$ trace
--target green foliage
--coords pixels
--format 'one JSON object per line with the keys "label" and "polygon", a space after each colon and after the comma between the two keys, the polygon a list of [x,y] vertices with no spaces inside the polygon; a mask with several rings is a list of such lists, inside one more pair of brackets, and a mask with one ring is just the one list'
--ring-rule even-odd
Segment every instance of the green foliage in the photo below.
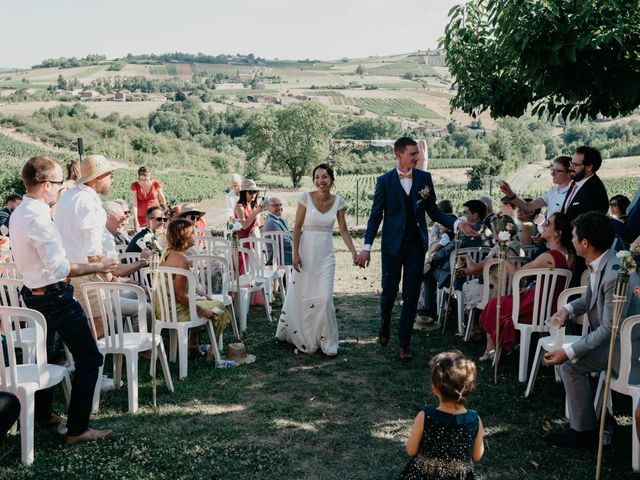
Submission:
{"label": "green foliage", "polygon": [[40,64],[32,66],[35,68],[49,68],[53,67],[62,68],[70,68],[93,65],[97,65],[105,61],[107,56],[98,54],[90,54],[83,58],[69,57],[71,58],[64,57],[48,59],[43,60]]}
{"label": "green foliage", "polygon": [[459,108],[472,115],[489,110],[494,118],[506,116],[522,116],[532,104],[534,114],[583,119],[600,115],[611,117],[631,113],[640,103],[640,84],[637,79],[640,66],[640,11],[637,0],[586,0],[577,2],[557,1],[472,0],[452,8],[449,14],[450,20],[441,43],[446,52],[446,61],[452,75],[456,80],[457,92],[451,103],[451,108]]}
{"label": "green foliage", "polygon": [[294,187],[298,187],[302,176],[309,173],[311,166],[319,162],[324,158],[334,124],[333,120],[325,106],[315,102],[299,102],[279,110],[270,110],[258,115],[254,118],[248,131],[248,138],[251,148],[251,156],[257,158],[264,156],[275,171],[285,171],[289,173]]}
{"label": "green foliage", "polygon": [[359,117],[347,116],[341,118],[340,124],[342,124],[334,134],[334,138],[355,139],[378,139],[397,138],[403,134],[403,128],[398,122],[381,117]]}

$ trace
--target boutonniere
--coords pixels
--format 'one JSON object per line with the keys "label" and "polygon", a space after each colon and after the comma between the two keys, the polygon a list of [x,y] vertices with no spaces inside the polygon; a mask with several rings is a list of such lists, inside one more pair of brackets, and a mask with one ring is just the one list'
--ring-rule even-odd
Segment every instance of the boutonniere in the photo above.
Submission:
{"label": "boutonniere", "polygon": [[421,198],[421,199],[426,200],[430,194],[430,188],[427,186],[425,186],[425,187],[418,191],[418,193]]}

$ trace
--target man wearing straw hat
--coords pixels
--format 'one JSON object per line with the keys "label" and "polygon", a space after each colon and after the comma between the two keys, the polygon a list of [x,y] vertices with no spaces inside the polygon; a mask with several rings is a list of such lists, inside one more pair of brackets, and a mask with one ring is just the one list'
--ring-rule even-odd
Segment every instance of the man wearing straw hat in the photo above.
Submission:
{"label": "man wearing straw hat", "polygon": [[[75,187],[65,192],[59,200],[55,222],[60,232],[62,242],[68,261],[76,263],[91,263],[99,261],[111,252],[104,252],[102,240],[104,231],[106,227],[107,216],[99,195],[108,195],[113,181],[113,172],[116,168],[103,155],[89,155],[80,164],[81,176],[77,179]],[[103,277],[94,273],[70,279],[74,290],[74,296],[88,316],[88,308],[85,304],[81,289],[82,284],[91,282],[110,281],[111,273]],[[97,297],[90,300],[95,322],[97,337],[103,336],[103,327],[101,317],[94,314],[99,311]],[[103,384],[103,388],[110,389],[110,385]]]}

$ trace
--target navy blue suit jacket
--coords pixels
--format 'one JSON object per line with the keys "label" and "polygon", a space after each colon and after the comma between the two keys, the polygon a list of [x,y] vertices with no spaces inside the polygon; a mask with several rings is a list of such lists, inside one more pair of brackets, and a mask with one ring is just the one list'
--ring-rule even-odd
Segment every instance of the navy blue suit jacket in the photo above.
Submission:
{"label": "navy blue suit jacket", "polygon": [[[400,249],[406,226],[407,219],[404,199],[406,194],[401,184],[397,170],[394,169],[378,177],[373,201],[365,235],[365,244],[372,245],[380,224],[383,222],[381,252],[396,256]],[[431,219],[452,229],[455,221],[452,217],[443,213],[436,205],[436,197],[430,173],[416,169],[412,169],[412,186],[410,191],[411,203],[414,209],[423,252],[428,251],[428,233],[425,214],[428,214]],[[419,192],[426,187],[430,190],[426,199],[421,198]]]}

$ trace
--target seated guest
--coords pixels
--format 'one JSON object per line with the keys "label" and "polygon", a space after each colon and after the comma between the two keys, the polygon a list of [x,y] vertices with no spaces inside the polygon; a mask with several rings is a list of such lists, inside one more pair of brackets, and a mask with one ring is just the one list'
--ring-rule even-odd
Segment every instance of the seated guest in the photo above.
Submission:
{"label": "seated guest", "polygon": [[[282,215],[283,213],[282,201],[276,197],[270,197],[268,203],[269,212],[266,216],[263,232],[266,234],[270,232],[291,232],[287,221]],[[292,236],[284,236],[283,240],[284,260],[284,265],[292,265],[292,251],[293,243]],[[273,253],[269,247],[269,248],[267,265],[271,265]]]}
{"label": "seated guest", "polygon": [[512,218],[517,218],[517,212],[515,204],[511,200],[510,198],[506,196],[501,198],[500,202],[500,212],[503,214],[508,216]]}
{"label": "seated guest", "polygon": [[486,213],[483,222],[485,228],[491,228],[491,224],[495,217],[495,212],[493,212],[493,199],[489,196],[484,195],[477,198],[484,203],[486,207]]}
{"label": "seated guest", "polygon": [[[185,252],[195,245],[194,228],[192,222],[184,218],[178,218],[171,222],[167,230],[167,246],[161,258],[160,267],[180,268],[189,271],[192,265]],[[218,336],[230,322],[230,315],[222,302],[211,300],[198,300],[196,304],[196,310],[199,317],[204,318],[209,318],[213,320],[216,336]],[[179,275],[173,275],[173,284],[176,302],[176,313],[178,321],[191,321],[189,306],[188,287],[186,277]],[[197,329],[189,329],[189,357],[197,357],[202,354],[197,337],[198,333]],[[156,299],[155,308],[157,318],[160,318],[160,303]],[[209,349],[209,354],[213,356],[213,350]]]}
{"label": "seated guest", "polygon": [[620,221],[624,223],[627,217],[627,210],[631,202],[629,198],[623,195],[614,195],[609,202],[610,207],[611,217]]}
{"label": "seated guest", "polygon": [[627,217],[623,225],[622,234],[622,238],[628,243],[632,243],[640,234],[640,186],[636,191],[626,212]]}
{"label": "seated guest", "polygon": [[[127,234],[126,237],[124,227],[129,217],[125,213],[120,203],[113,201],[105,201],[102,206],[107,215],[106,231],[113,239],[114,244],[120,246],[128,246],[130,239]],[[108,251],[116,250],[114,248]]]}
{"label": "seated guest", "polygon": [[[536,233],[536,226],[534,222],[538,214],[540,214],[541,209],[527,210],[517,207],[517,218],[520,224],[518,229],[518,233],[516,237],[522,245],[532,245],[532,238]],[[531,198],[525,198],[523,202],[532,202]]]}
{"label": "seated guest", "polygon": [[[463,214],[468,222],[472,224],[475,230],[480,231],[484,228],[482,223],[485,219],[487,210],[485,203],[479,200],[469,200],[463,204]],[[461,241],[461,248],[482,246],[483,242],[482,236],[470,237],[463,235]]]}
{"label": "seated guest", "polygon": [[[511,277],[518,271],[543,268],[573,269],[575,258],[574,248],[571,241],[571,226],[565,214],[557,213],[546,220],[543,228],[542,237],[548,244],[549,250],[527,264],[518,268],[507,258],[506,267],[507,274]],[[496,321],[497,299],[493,298],[485,307],[480,317],[480,323],[487,336],[485,352],[480,360],[485,361],[493,358],[496,342]],[[501,298],[500,337],[500,344],[507,352],[512,350],[516,334],[512,319],[513,295],[509,295]],[[520,297],[519,323],[531,323],[535,301],[535,288],[531,286],[522,293],[518,293]],[[553,295],[553,303],[557,303],[557,298],[561,292],[561,287],[559,283]],[[538,297],[538,301],[546,301]]]}
{"label": "seated guest", "polygon": [[142,251],[142,250],[138,244],[138,240],[142,239],[147,233],[151,232],[157,235],[165,235],[167,219],[164,215],[164,211],[162,207],[158,206],[154,206],[149,208],[146,214],[147,226],[137,233],[131,240],[125,252],[138,253]]}
{"label": "seated guest", "polygon": [[[563,348],[547,353],[544,358],[547,365],[561,365],[561,375],[565,390],[570,422],[570,429],[552,431],[545,434],[544,439],[561,446],[570,447],[589,445],[596,445],[598,440],[598,426],[594,404],[594,390],[592,386],[592,373],[607,369],[613,314],[613,298],[618,272],[619,261],[610,247],[613,241],[613,233],[609,219],[606,215],[600,212],[587,212],[574,219],[573,242],[577,253],[589,263],[591,271],[585,294],[561,308],[553,316],[558,318],[563,326],[585,313],[591,327],[591,332],[576,342]],[[621,322],[630,314],[637,313],[628,307],[633,304],[629,300],[622,312]],[[634,287],[638,282],[635,274],[629,289],[629,299],[633,298]],[[619,341],[616,346],[617,353],[613,358],[619,358]]]}
{"label": "seated guest", "polygon": [[[5,226],[8,230],[10,221],[10,217],[12,213],[15,209],[22,201],[22,196],[18,194],[11,194],[6,197],[5,204],[5,208],[0,211],[0,227]],[[5,236],[9,236],[8,231]]]}
{"label": "seated guest", "polygon": [[2,391],[0,394],[0,439],[6,435],[9,430],[18,419],[20,412],[20,402],[16,396],[9,392]]}
{"label": "seated guest", "polygon": [[128,204],[125,200],[121,199],[115,199],[114,202],[120,204],[123,210],[125,217],[125,221],[123,227],[121,228],[119,237],[123,239],[125,242],[124,244],[128,245],[131,241],[131,237],[129,233],[129,229],[133,227],[130,224],[131,214],[131,210]]}
{"label": "seated guest", "polygon": [[[178,218],[185,218],[189,220],[193,223],[195,229],[206,229],[206,222],[204,218],[207,212],[197,207],[194,203],[186,203],[181,206],[179,211]],[[198,236],[203,236],[207,234],[200,232],[199,231]]]}

